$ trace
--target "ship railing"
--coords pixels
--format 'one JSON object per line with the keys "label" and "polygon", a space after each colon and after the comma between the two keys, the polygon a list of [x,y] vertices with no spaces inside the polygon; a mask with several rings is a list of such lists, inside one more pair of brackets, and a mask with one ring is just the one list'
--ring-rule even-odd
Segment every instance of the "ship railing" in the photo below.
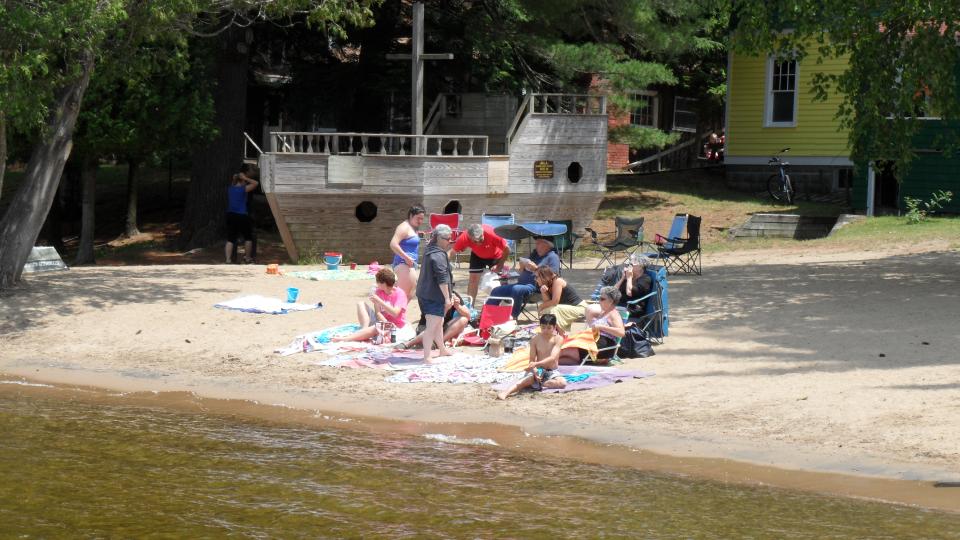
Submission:
{"label": "ship railing", "polygon": [[420,135],[372,133],[325,133],[303,132],[270,132],[270,151],[277,153],[290,153],[332,155],[376,155],[409,156],[489,156],[489,140],[488,136],[460,135]]}
{"label": "ship railing", "polygon": [[533,93],[529,103],[529,114],[581,115],[606,115],[606,97],[602,95],[588,94],[535,93]]}
{"label": "ship railing", "polygon": [[531,93],[526,96],[520,106],[508,130],[505,138],[506,144],[506,151],[509,155],[509,148],[520,129],[523,121],[527,116],[535,114],[540,115],[607,115],[606,97],[602,95],[584,94],[536,93]]}
{"label": "ship railing", "polygon": [[[256,164],[259,157],[263,152],[253,140],[247,132],[243,132],[244,142],[243,161],[246,163]],[[256,151],[256,154],[252,154],[251,148]]]}

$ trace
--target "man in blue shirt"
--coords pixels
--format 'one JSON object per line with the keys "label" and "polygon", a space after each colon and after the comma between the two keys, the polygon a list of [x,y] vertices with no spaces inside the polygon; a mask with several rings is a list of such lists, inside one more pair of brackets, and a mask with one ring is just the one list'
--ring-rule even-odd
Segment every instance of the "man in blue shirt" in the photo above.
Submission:
{"label": "man in blue shirt", "polygon": [[519,258],[518,267],[522,269],[518,279],[517,283],[496,287],[489,295],[514,298],[513,317],[518,317],[521,311],[523,303],[529,295],[538,290],[535,280],[535,272],[538,266],[546,265],[559,275],[560,263],[559,255],[554,251],[554,244],[551,238],[539,236],[535,238],[535,246],[529,258]]}

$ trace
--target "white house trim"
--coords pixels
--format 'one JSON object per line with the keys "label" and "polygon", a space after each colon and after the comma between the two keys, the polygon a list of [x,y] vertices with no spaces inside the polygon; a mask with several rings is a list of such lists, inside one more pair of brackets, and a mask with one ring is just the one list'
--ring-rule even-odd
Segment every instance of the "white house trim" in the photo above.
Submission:
{"label": "white house trim", "polygon": [[799,114],[799,97],[800,91],[799,87],[800,77],[800,61],[793,59],[795,65],[794,80],[794,97],[793,118],[793,122],[772,122],[773,109],[772,96],[772,86],[773,66],[776,60],[783,61],[786,59],[775,57],[771,55],[767,59],[766,63],[764,87],[764,113],[763,126],[766,128],[791,128],[796,127]]}

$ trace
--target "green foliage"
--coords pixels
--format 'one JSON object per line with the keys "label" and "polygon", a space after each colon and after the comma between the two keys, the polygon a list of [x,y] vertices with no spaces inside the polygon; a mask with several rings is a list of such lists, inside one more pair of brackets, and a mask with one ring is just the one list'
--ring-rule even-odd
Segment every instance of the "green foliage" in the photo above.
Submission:
{"label": "green foliage", "polygon": [[951,191],[940,190],[933,193],[930,199],[926,201],[917,198],[909,197],[903,197],[908,210],[906,216],[906,220],[908,224],[918,224],[927,220],[930,214],[941,208],[952,200],[953,194]]}
{"label": "green foliage", "polygon": [[681,135],[677,132],[668,133],[657,129],[633,125],[621,125],[609,130],[608,134],[611,141],[620,144],[626,144],[633,148],[656,148],[661,149],[678,141]]}
{"label": "green foliage", "polygon": [[[292,22],[296,19],[334,35],[344,35],[346,26],[363,26],[372,23],[372,8],[383,0],[151,0],[62,0],[54,2],[0,2],[0,105],[10,122],[12,130],[22,133],[36,132],[46,119],[54,93],[78,76],[81,55],[95,53],[97,67],[92,90],[108,97],[111,90],[121,90],[129,103],[146,92],[157,96],[156,88],[144,88],[144,84],[156,86],[159,77],[182,78],[190,63],[186,55],[187,37],[221,32],[232,25],[249,25],[257,21]],[[96,132],[106,138],[124,138],[122,126],[107,113],[86,116],[87,123],[104,124]],[[196,93],[192,98],[181,99],[179,107],[199,106],[205,108],[202,97]],[[90,146],[112,146],[114,142],[97,140],[91,133]],[[184,115],[174,114],[171,121],[184,120]]]}
{"label": "green foliage", "polygon": [[[955,37],[960,30],[959,5],[955,0],[940,2],[858,0],[846,2],[823,2],[819,0],[800,0],[787,3],[758,0],[735,0],[734,5],[735,47],[746,53],[795,55],[800,58],[848,58],[849,68],[840,75],[815,74],[813,91],[818,100],[839,92],[843,99],[837,114],[842,127],[848,129],[852,156],[855,161],[894,160],[901,179],[914,156],[912,140],[922,122],[916,118],[935,112],[947,121],[960,119],[960,87],[958,83],[960,54]],[[936,144],[949,153],[957,149],[957,132],[948,132]]]}

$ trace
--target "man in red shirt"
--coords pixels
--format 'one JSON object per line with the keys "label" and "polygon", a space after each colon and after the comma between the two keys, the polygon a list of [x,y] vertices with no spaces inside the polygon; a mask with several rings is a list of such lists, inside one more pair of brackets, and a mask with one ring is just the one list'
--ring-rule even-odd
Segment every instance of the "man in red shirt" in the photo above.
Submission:
{"label": "man in red shirt", "polygon": [[491,226],[487,225],[471,224],[468,229],[460,234],[453,246],[453,251],[459,253],[469,247],[471,251],[469,271],[468,293],[475,302],[481,276],[485,268],[490,268],[496,272],[502,271],[504,263],[509,256],[510,252],[507,242],[496,234]]}

